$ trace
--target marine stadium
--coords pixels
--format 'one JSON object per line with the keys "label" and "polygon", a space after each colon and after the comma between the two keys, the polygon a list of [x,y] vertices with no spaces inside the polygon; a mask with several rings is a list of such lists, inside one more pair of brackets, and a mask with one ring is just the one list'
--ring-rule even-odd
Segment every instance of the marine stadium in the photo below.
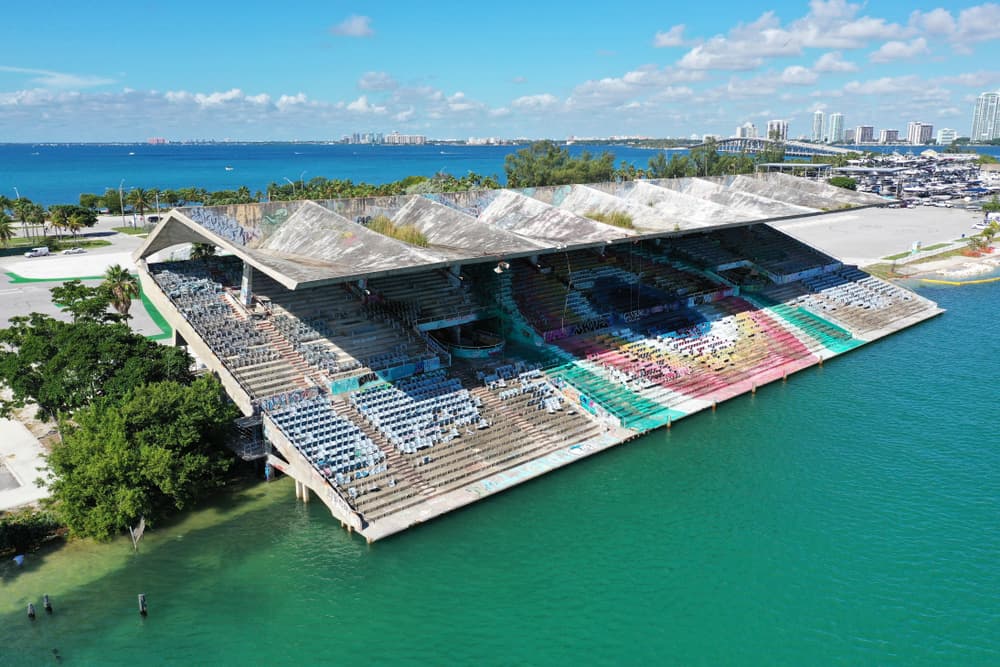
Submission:
{"label": "marine stadium", "polygon": [[[294,477],[297,498],[319,498],[344,527],[373,542],[649,432],[941,313],[936,304],[907,289],[874,277],[769,226],[768,222],[888,204],[889,200],[793,176],[773,173],[715,178],[687,178],[337,200],[281,202],[173,209],[158,223],[135,255],[144,292],[174,328],[174,340],[218,378],[241,411],[239,452]],[[375,220],[411,231],[412,244],[373,230]],[[181,259],[192,242],[214,245],[216,257]]]}

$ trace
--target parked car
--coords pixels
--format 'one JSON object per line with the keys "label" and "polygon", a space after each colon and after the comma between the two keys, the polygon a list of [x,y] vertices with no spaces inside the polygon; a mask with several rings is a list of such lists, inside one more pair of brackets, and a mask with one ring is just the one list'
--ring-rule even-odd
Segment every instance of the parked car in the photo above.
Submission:
{"label": "parked car", "polygon": [[50,255],[49,247],[36,247],[24,253],[24,256],[29,258],[36,257],[46,256]]}
{"label": "parked car", "polygon": [[84,248],[78,247],[75,247],[64,250],[62,254],[69,255],[82,254],[86,252]]}

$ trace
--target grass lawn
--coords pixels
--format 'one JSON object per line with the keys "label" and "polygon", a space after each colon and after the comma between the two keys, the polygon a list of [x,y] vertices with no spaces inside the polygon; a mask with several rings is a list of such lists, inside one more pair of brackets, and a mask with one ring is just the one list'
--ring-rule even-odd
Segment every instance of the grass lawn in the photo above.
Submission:
{"label": "grass lawn", "polygon": [[117,232],[130,235],[145,235],[149,232],[143,227],[120,226],[122,227],[113,227],[112,229]]}

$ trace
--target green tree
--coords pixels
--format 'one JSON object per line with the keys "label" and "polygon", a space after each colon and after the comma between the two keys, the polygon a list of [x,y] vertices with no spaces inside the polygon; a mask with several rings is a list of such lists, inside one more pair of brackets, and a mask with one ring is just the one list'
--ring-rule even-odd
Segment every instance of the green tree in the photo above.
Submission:
{"label": "green tree", "polygon": [[51,227],[56,230],[61,241],[62,235],[62,231],[66,228],[67,216],[65,211],[62,207],[54,206],[49,213],[49,218]]}
{"label": "green tree", "polygon": [[39,405],[41,419],[67,415],[99,398],[118,400],[138,385],[165,380],[187,382],[191,380],[190,357],[180,348],[162,346],[132,332],[126,324],[101,322],[87,317],[74,322],[64,322],[43,314],[13,317],[8,328],[0,330],[0,380],[10,388],[13,396],[9,401],[0,400],[0,413],[30,403]]}
{"label": "green tree", "polygon": [[105,539],[136,523],[141,516],[151,523],[203,496],[208,491],[221,485],[233,459],[224,446],[237,411],[225,398],[220,383],[212,376],[203,376],[189,385],[168,381],[135,387],[120,403],[100,401],[77,412],[74,418],[75,425],[67,425],[63,442],[54,446],[47,459],[51,471],[45,482],[52,494],[57,512],[74,534]]}
{"label": "green tree", "polygon": [[72,280],[50,289],[52,300],[62,311],[70,313],[74,322],[88,321],[97,322],[116,321],[121,319],[107,312],[111,299],[109,292],[101,287],[92,287],[85,285],[79,280]]}
{"label": "green tree", "polygon": [[857,186],[857,182],[856,179],[844,176],[834,176],[828,179],[828,184],[838,187],[851,190],[856,190]]}
{"label": "green tree", "polygon": [[989,201],[982,204],[982,210],[987,213],[992,212],[1000,212],[1000,196],[994,195]]}
{"label": "green tree", "polygon": [[105,273],[102,288],[108,293],[112,305],[122,316],[127,318],[133,298],[137,298],[140,294],[140,287],[137,277],[120,265],[116,264],[108,267]]}
{"label": "green tree", "polygon": [[215,256],[217,249],[215,245],[208,243],[192,243],[191,249],[189,257],[192,260],[203,260]]}
{"label": "green tree", "polygon": [[124,211],[123,208],[123,195],[119,189],[108,188],[100,199],[101,205],[109,211],[109,213],[116,215],[122,215]]}
{"label": "green tree", "polygon": [[579,158],[573,158],[565,147],[560,147],[551,141],[540,141],[505,157],[505,169],[508,187],[528,187],[577,183],[587,183],[611,180],[614,170],[614,155],[607,151],[595,158],[588,152],[583,152]]}
{"label": "green tree", "polygon": [[70,214],[65,223],[65,228],[76,238],[77,234],[85,227],[84,217],[79,214],[74,212],[75,213]]}
{"label": "green tree", "polygon": [[81,193],[79,197],[79,206],[92,210],[100,208],[102,205],[102,197],[99,195],[91,193]]}
{"label": "green tree", "polygon": [[9,246],[10,241],[15,237],[15,231],[13,221],[9,215],[4,211],[0,211],[0,242],[5,248]]}
{"label": "green tree", "polygon": [[135,187],[128,193],[128,201],[139,214],[140,218],[144,216],[144,213],[150,202],[150,196],[148,191],[142,188]]}

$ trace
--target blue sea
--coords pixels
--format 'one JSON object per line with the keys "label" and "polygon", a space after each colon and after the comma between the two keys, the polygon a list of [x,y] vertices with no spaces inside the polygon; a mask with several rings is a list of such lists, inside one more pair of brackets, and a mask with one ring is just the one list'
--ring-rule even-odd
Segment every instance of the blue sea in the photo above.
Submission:
{"label": "blue sea", "polygon": [[[18,195],[46,204],[77,202],[81,193],[103,194],[106,189],[156,188],[165,189],[200,187],[213,191],[247,186],[252,192],[266,192],[269,183],[281,184],[319,177],[381,184],[414,175],[432,176],[441,171],[460,178],[471,171],[483,175],[493,175],[504,181],[504,157],[524,146],[467,146],[445,145],[399,146],[283,143],[253,144],[225,143],[221,144],[113,145],[91,144],[56,145],[0,144],[0,193],[13,199]],[[575,144],[568,147],[571,154],[613,152],[617,165],[623,160],[644,167],[655,151],[618,146],[590,146]]]}
{"label": "blue sea", "polygon": [[[0,194],[13,198],[19,195],[46,205],[77,202],[81,193],[101,194],[108,189],[201,187],[210,190],[236,189],[245,184],[252,192],[266,192],[270,183],[298,182],[320,176],[331,179],[349,179],[355,182],[384,183],[415,175],[432,176],[440,171],[459,177],[471,171],[483,175],[494,175],[504,182],[504,158],[524,146],[472,146],[450,145],[403,146],[282,143],[251,144],[224,143],[216,144],[110,144],[0,144]],[[643,168],[657,151],[626,146],[573,144],[568,147],[570,154],[612,152],[617,166],[623,161]],[[1000,147],[977,147],[980,151],[1000,156]],[[866,147],[870,150],[900,147]]]}

